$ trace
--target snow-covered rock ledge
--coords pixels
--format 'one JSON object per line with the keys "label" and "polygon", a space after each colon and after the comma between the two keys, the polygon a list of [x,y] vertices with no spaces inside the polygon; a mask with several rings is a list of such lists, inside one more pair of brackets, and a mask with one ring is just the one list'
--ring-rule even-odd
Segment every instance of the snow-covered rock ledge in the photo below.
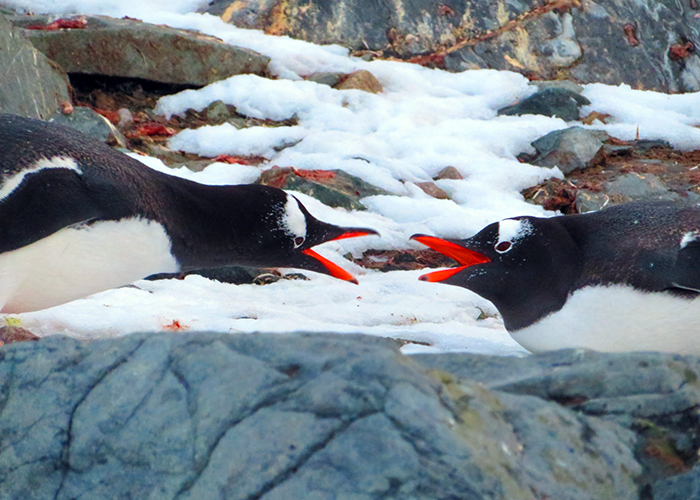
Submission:
{"label": "snow-covered rock ledge", "polygon": [[478,499],[565,499],[688,498],[694,485],[697,437],[699,359],[657,354],[608,355],[570,351],[518,358],[461,354],[401,356],[395,342],[361,335],[292,334],[286,335],[198,334],[137,334],[115,339],[84,342],[58,337],[4,346],[0,352],[0,497],[21,499],[116,498],[163,499],[326,499],[345,498]]}

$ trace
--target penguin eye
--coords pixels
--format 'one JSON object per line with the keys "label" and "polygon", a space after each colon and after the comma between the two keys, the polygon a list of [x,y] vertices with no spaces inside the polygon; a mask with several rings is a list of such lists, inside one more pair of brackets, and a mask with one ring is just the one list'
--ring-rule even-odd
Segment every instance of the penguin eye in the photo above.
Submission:
{"label": "penguin eye", "polygon": [[501,241],[503,242],[499,242],[495,247],[495,250],[500,253],[503,253],[507,251],[511,248],[512,244],[511,242],[507,241]]}
{"label": "penguin eye", "polygon": [[294,244],[295,248],[299,247],[300,246],[304,243],[305,239],[303,236],[299,236],[294,239]]}

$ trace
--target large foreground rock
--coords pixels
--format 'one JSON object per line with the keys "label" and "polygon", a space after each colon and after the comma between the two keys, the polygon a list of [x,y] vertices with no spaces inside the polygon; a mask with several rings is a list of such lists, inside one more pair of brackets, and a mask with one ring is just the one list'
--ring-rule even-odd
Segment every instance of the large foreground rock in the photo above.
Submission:
{"label": "large foreground rock", "polygon": [[422,366],[399,353],[394,342],[369,337],[337,335],[296,335],[152,334],[85,343],[58,337],[6,346],[0,352],[0,497],[23,499],[219,499],[253,498],[268,499],[402,498],[421,499],[559,499],[638,498],[635,480],[642,470],[633,455],[635,434],[617,423],[573,411],[539,397],[486,389],[481,383],[446,381],[443,375],[428,375]]}
{"label": "large foreground rock", "polygon": [[87,16],[83,28],[50,30],[26,28],[48,25],[48,16],[13,16],[9,19],[38,50],[61,66],[66,72],[83,74],[145,79],[163,83],[193,86],[201,86],[242,73],[266,74],[269,58],[248,49],[231,46],[216,38],[191,31],[175,29],[126,18],[116,19],[104,16]]}
{"label": "large foreground rock", "polygon": [[0,15],[0,80],[0,113],[10,113],[33,118],[46,119],[58,111],[62,104],[70,102],[67,79],[64,73],[26,41],[4,16]]}

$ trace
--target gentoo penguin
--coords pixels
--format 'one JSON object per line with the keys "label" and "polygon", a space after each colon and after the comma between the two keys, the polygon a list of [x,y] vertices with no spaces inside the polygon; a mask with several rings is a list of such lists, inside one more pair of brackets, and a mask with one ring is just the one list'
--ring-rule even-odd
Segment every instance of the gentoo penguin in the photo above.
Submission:
{"label": "gentoo penguin", "polygon": [[295,197],[279,189],[258,185],[209,186],[161,173],[113,149],[76,131],[49,123],[11,115],[0,115],[0,313],[18,313],[47,308],[108,289],[124,285],[155,273],[170,273],[229,265],[300,268],[328,274],[344,280],[355,281],[349,273],[313,251],[312,247],[327,241],[377,233],[371,229],[339,227],[316,220]]}
{"label": "gentoo penguin", "polygon": [[461,267],[433,272],[420,277],[423,281],[440,282],[464,287],[491,301],[498,309],[511,336],[526,349],[535,352],[567,348],[588,348],[601,351],[633,351],[651,350],[700,355],[700,206],[693,204],[652,201],[645,201],[615,206],[593,213],[545,218],[524,216],[506,219],[489,225],[472,237],[462,240],[446,240],[419,234],[412,238],[456,260]]}

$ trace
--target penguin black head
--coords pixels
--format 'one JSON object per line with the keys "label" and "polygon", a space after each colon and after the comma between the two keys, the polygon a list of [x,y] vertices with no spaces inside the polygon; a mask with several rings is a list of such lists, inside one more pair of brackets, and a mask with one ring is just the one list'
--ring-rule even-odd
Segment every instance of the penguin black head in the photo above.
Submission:
{"label": "penguin black head", "polygon": [[330,241],[369,235],[378,235],[376,231],[368,228],[354,227],[340,227],[319,220],[312,216],[301,202],[294,196],[287,194],[287,198],[281,210],[277,212],[277,228],[281,230],[281,240],[283,254],[279,255],[279,263],[275,267],[291,267],[305,269],[331,275],[340,279],[357,283],[356,279],[349,273],[313,250],[312,247]]}
{"label": "penguin black head", "polygon": [[532,323],[546,314],[560,308],[566,300],[578,270],[577,247],[568,232],[554,219],[527,217],[516,217],[491,224],[472,237],[464,240],[447,240],[420,234],[413,235],[411,239],[418,241],[457,261],[461,265],[455,268],[432,272],[419,277],[422,281],[439,282],[464,287],[491,301],[499,310],[509,331],[516,330]]}
{"label": "penguin black head", "polygon": [[[191,243],[191,234],[181,243],[173,242],[175,254],[184,269],[191,269],[229,265],[238,265],[256,267],[286,267],[304,269],[326,274],[346,281],[357,282],[352,275],[314,251],[313,247],[325,242],[347,238],[378,234],[375,230],[358,227],[341,227],[317,220],[297,198],[280,189],[262,185],[211,186],[209,198],[220,205],[215,208],[208,207],[207,212],[222,220],[214,221],[213,227],[226,228],[213,235],[209,232],[204,233],[194,246],[187,248],[187,243]],[[219,250],[207,253],[213,256],[213,260],[203,261],[199,248],[205,245]],[[198,199],[197,203],[203,203],[203,199]],[[222,193],[219,197],[212,195]]]}

